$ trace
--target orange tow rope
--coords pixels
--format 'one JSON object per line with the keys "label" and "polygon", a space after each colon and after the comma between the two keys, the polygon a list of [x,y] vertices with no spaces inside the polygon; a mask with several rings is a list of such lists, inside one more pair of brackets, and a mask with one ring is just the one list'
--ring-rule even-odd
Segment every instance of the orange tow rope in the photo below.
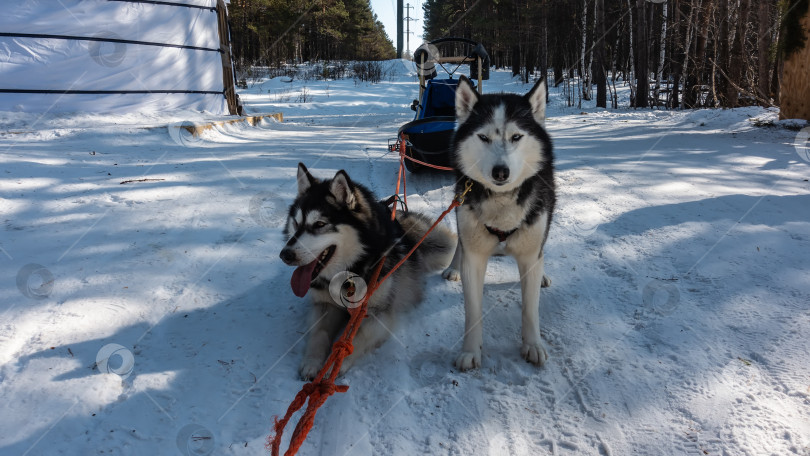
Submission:
{"label": "orange tow rope", "polygon": [[[421,165],[435,169],[447,171],[453,171],[455,168],[435,165],[419,160],[411,156],[406,154],[406,147],[407,137],[403,132],[399,139],[399,144],[400,162],[404,158]],[[401,172],[405,172],[402,169]]]}
{"label": "orange tow rope", "polygon": [[[285,456],[292,456],[297,453],[313,426],[316,412],[333,393],[348,391],[348,385],[338,385],[334,383],[339,373],[343,360],[354,351],[352,342],[367,312],[368,301],[381,284],[405,262],[445,216],[463,203],[466,195],[472,187],[472,182],[467,179],[464,192],[456,195],[450,205],[439,217],[410,251],[380,279],[379,277],[387,257],[382,257],[374,271],[360,306],[353,309],[349,308],[350,319],[341,337],[333,344],[331,353],[316,377],[312,382],[306,383],[296,395],[282,419],[274,418],[274,436],[268,437],[266,448],[270,450],[273,456],[278,456],[283,432],[292,415],[307,403],[306,409],[295,428]],[[405,155],[404,134],[400,149],[400,166],[396,192],[399,194],[400,181],[404,184],[405,173],[403,157],[413,159]],[[395,217],[397,201],[395,199],[392,211],[392,221]],[[443,170],[450,168],[436,167]]]}

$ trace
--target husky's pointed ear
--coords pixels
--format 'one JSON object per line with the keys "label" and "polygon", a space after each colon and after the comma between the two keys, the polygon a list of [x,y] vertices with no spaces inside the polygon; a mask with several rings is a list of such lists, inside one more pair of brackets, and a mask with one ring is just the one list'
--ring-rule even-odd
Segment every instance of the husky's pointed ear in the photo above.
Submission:
{"label": "husky's pointed ear", "polygon": [[298,195],[305,193],[312,185],[318,182],[316,178],[311,175],[303,163],[299,163],[298,166],[297,178],[298,190]]}
{"label": "husky's pointed ear", "polygon": [[330,192],[334,197],[337,203],[347,206],[350,210],[355,208],[356,200],[354,193],[354,187],[349,177],[344,170],[339,170],[332,180],[330,186]]}
{"label": "husky's pointed ear", "polygon": [[542,126],[545,127],[546,98],[547,94],[546,89],[546,82],[545,78],[541,78],[525,96],[529,101],[534,119]]}
{"label": "husky's pointed ear", "polygon": [[469,116],[478,100],[478,94],[466,76],[462,75],[460,78],[456,91],[455,106],[456,118],[459,123],[463,123]]}

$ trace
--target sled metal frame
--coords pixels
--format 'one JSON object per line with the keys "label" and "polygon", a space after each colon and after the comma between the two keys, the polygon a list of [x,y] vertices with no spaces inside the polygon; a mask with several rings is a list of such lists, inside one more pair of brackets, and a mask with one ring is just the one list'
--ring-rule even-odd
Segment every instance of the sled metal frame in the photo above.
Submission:
{"label": "sled metal frame", "polygon": [[[444,63],[451,63],[460,65],[470,61],[470,56],[449,56],[436,58],[434,62],[440,65]],[[423,98],[423,94],[426,88],[426,80],[423,71],[419,71],[419,98],[420,103],[417,108],[417,113],[416,118],[418,119],[424,108],[421,104]],[[476,55],[477,70],[477,89],[479,94],[482,94],[483,70],[482,66],[483,62],[480,55]],[[454,38],[441,38],[430,42],[427,44],[440,44],[446,42],[463,42],[475,46],[480,43],[464,38]],[[423,69],[425,64],[425,53],[421,53],[420,66]],[[452,72],[446,70],[452,77]]]}

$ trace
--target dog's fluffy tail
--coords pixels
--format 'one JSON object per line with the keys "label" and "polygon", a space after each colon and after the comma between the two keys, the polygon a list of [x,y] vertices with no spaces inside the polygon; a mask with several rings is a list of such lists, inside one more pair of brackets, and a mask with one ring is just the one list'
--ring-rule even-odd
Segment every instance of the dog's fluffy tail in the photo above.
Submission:
{"label": "dog's fluffy tail", "polygon": [[[456,236],[446,227],[438,224],[416,251],[420,256],[421,267],[428,271],[435,271],[444,269],[451,261],[457,241]],[[413,242],[418,242],[434,222],[422,214],[411,212],[398,212],[397,220],[405,231],[407,237]]]}

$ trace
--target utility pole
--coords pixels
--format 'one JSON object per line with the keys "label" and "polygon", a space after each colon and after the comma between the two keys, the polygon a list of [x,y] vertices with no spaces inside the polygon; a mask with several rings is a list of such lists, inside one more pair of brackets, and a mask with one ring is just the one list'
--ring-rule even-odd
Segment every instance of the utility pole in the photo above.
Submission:
{"label": "utility pole", "polygon": [[403,0],[397,0],[397,36],[396,57],[401,59],[402,57],[403,33],[403,29],[402,25],[403,21]]}
{"label": "utility pole", "polygon": [[646,0],[637,0],[636,13],[636,38],[637,50],[635,54],[636,65],[637,90],[636,90],[634,107],[638,108],[640,107],[644,108],[648,107],[649,89],[649,54],[648,50],[649,44],[648,39],[647,28],[648,20],[647,15]]}
{"label": "utility pole", "polygon": [[406,52],[410,55],[410,51],[409,40],[410,37],[409,22],[419,20],[410,17],[410,9],[414,8],[408,2],[405,8],[407,10],[406,17],[404,18],[406,25]]}

